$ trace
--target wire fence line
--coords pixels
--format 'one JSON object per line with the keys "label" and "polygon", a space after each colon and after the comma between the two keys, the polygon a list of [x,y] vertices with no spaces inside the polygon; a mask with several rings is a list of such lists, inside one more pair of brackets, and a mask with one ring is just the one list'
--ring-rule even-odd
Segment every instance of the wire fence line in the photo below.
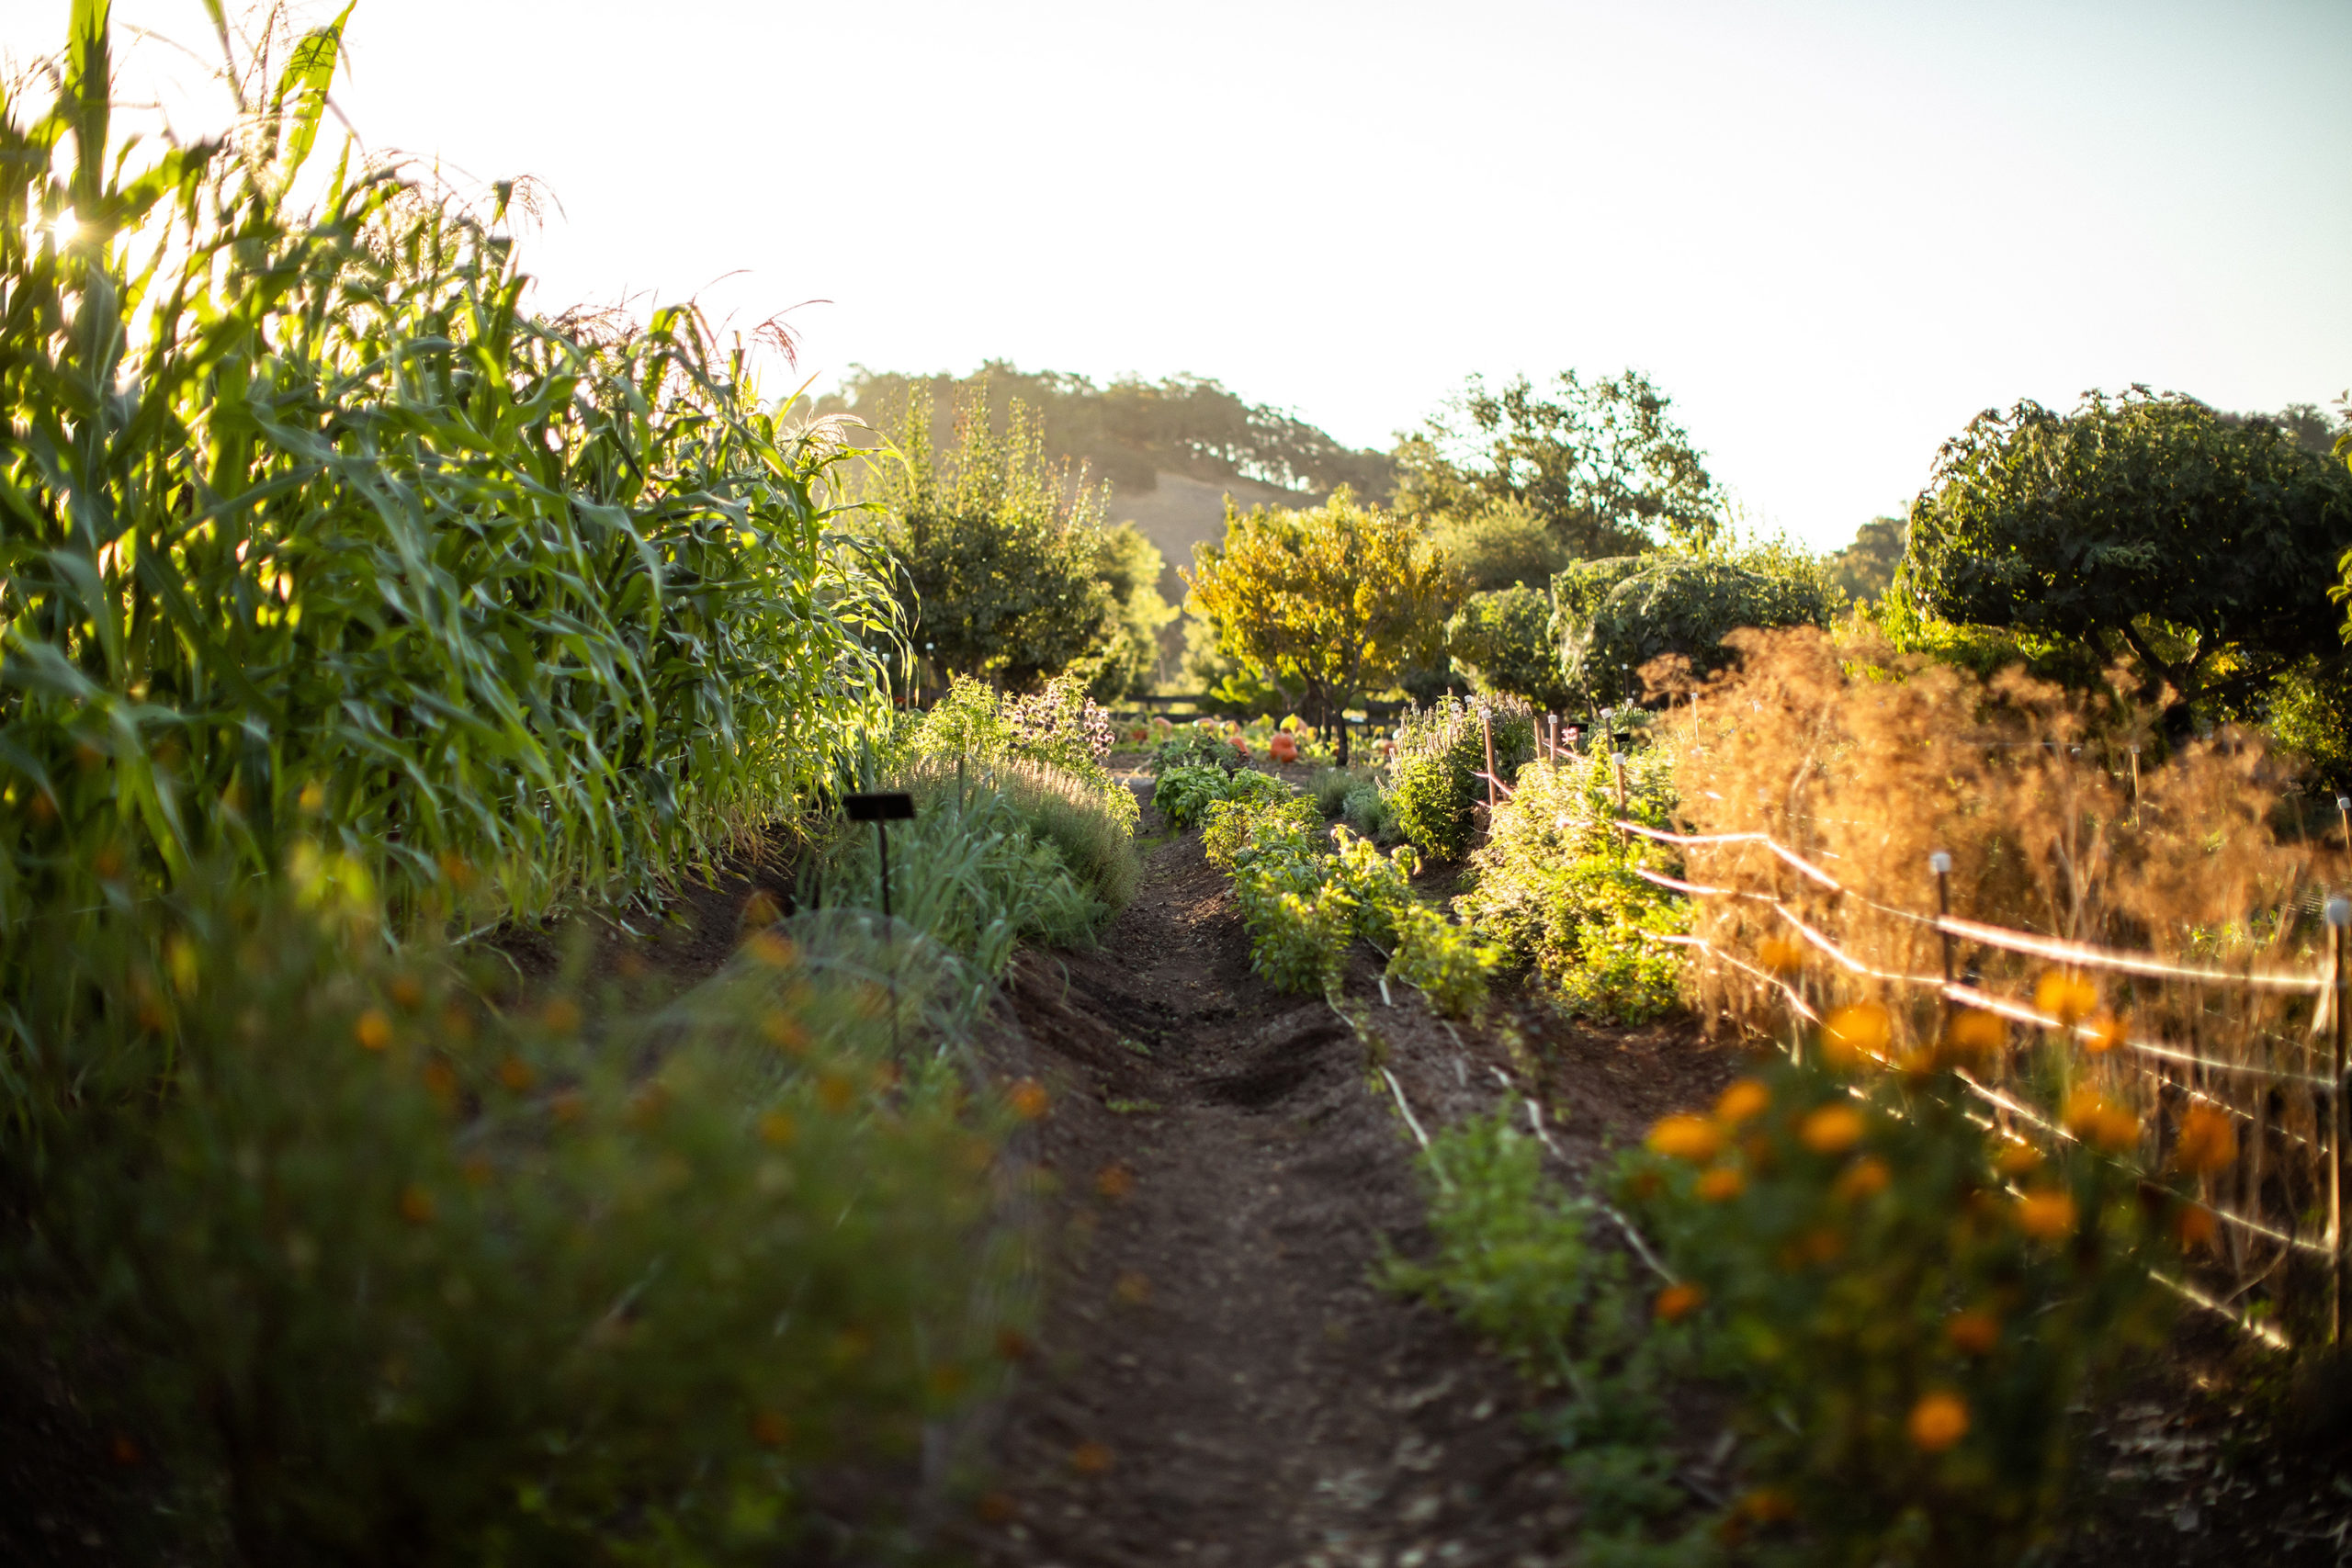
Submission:
{"label": "wire fence line", "polygon": [[[2254,1134],[2238,1146],[2234,1169],[2199,1177],[2201,1206],[2232,1233],[2238,1287],[2218,1300],[2178,1280],[2162,1281],[2279,1347],[2288,1343],[2275,1326],[2231,1308],[2231,1303],[2275,1276],[2295,1276],[2279,1265],[2294,1256],[2319,1260],[2325,1273],[2329,1339],[2342,1340],[2347,1303],[2346,1069],[2345,942],[2352,905],[2338,897],[2323,904],[2330,948],[2313,969],[2223,968],[2183,963],[2154,953],[2071,941],[1951,915],[1900,908],[1866,897],[1765,832],[1682,834],[1621,818],[1602,825],[1658,843],[1701,852],[1746,845],[1764,850],[1845,909],[1866,910],[1943,939],[1945,972],[1928,975],[1871,962],[1769,890],[1637,867],[1635,875],[1695,900],[1742,904],[1762,909],[1849,978],[1933,998],[1940,1010],[1973,1009],[2049,1038],[2088,1042],[2115,1070],[2132,1072],[2155,1089],[2155,1160],[2124,1159],[2126,1168],[2149,1179],[2163,1167],[2168,1109],[2193,1101],[2225,1112]],[[2309,1026],[2295,1037],[2244,1021],[2244,1038],[2259,1055],[2233,1059],[2199,1046],[2199,1021],[2230,1021],[2230,1010],[2201,1001],[2187,1012],[2190,1043],[2125,1030],[2113,1016],[2088,1021],[1988,988],[1973,966],[1964,982],[1954,974],[1954,943],[2049,964],[2064,973],[2101,972],[2146,986],[2313,1003]],[[1959,1080],[1992,1111],[1992,1125],[2009,1139],[2079,1141],[2054,1117],[2001,1082],[2019,1044],[2012,1036],[1997,1055],[1993,1083],[1962,1070]],[[1787,963],[1755,963],[1704,935],[1646,932],[1650,940],[1691,949],[1772,993],[1798,1019],[1818,1025],[1823,1010],[1781,972]],[[2294,1183],[2284,1161],[2264,1161],[2272,1142],[2298,1151],[2314,1169],[2313,1195],[2324,1197],[2324,1227],[2298,1226]],[[2312,1120],[2308,1136],[2289,1125],[2288,1093],[2307,1096]],[[2244,1249],[2265,1243],[2278,1253],[2261,1267]],[[2266,1201],[2266,1187],[2276,1185],[2279,1201]]]}

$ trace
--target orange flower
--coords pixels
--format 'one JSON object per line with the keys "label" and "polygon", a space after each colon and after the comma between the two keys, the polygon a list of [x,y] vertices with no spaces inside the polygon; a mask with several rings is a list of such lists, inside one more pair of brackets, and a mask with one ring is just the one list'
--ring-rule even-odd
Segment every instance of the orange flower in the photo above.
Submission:
{"label": "orange flower", "polygon": [[1762,1082],[1754,1078],[1740,1078],[1728,1087],[1718,1100],[1714,1111],[1715,1121],[1725,1126],[1736,1126],[1759,1114],[1770,1106],[1770,1092]]}
{"label": "orange flower", "polygon": [[435,1215],[435,1204],[433,1195],[420,1185],[412,1184],[403,1190],[398,1201],[398,1211],[402,1218],[412,1224],[421,1225],[430,1223]]}
{"label": "orange flower", "polygon": [[1800,1240],[1802,1256],[1814,1263],[1827,1264],[1842,1255],[1846,1247],[1846,1237],[1838,1230],[1823,1225],[1808,1232]]}
{"label": "orange flower", "polygon": [[2086,1086],[2070,1093],[2061,1118],[2066,1130],[2083,1142],[2110,1153],[2120,1153],[2137,1146],[2142,1130],[2136,1114]]}
{"label": "orange flower", "polygon": [[1124,1164],[1115,1161],[1101,1168],[1095,1179],[1095,1187],[1101,1196],[1113,1201],[1123,1201],[1132,1193],[1135,1184],[1134,1172]]}
{"label": "orange flower", "polygon": [[797,958],[796,947],[789,940],[771,931],[762,930],[755,932],[745,941],[742,950],[753,962],[764,967],[780,969],[791,966]]}
{"label": "orange flower", "polygon": [[1050,1104],[1050,1097],[1046,1089],[1035,1079],[1023,1078],[1012,1087],[1009,1097],[1011,1107],[1016,1116],[1023,1121],[1035,1121],[1045,1115]]}
{"label": "orange flower", "polygon": [[1738,1514],[1759,1523],[1783,1522],[1794,1518],[1797,1509],[1795,1500],[1788,1493],[1773,1488],[1764,1487],[1751,1490],[1737,1499],[1736,1509]]}
{"label": "orange flower", "polygon": [[1817,1108],[1807,1114],[1799,1124],[1798,1134],[1801,1142],[1816,1153],[1827,1156],[1841,1154],[1854,1146],[1861,1138],[1866,1129],[1865,1122],[1860,1111],[1849,1105],[1834,1103]]}
{"label": "orange flower", "polygon": [[2097,988],[2088,979],[2054,969],[2041,976],[2035,991],[2035,1007],[2040,1012],[2056,1018],[2062,1027],[2071,1027],[2076,1021],[2090,1015],[2099,1003]]}
{"label": "orange flower", "polygon": [[1834,1010],[1824,1024],[1820,1038],[1824,1058],[1835,1066],[1849,1066],[1861,1058],[1883,1058],[1891,1038],[1891,1021],[1885,1009],[1875,1003],[1860,1003]]}
{"label": "orange flower", "polygon": [[1764,941],[1758,950],[1759,963],[1770,973],[1782,976],[1794,975],[1802,969],[1804,959],[1804,948],[1799,942],[1785,938],[1771,938]]}
{"label": "orange flower", "polygon": [[2209,1247],[2214,1242],[2217,1233],[2217,1225],[2214,1214],[2210,1209],[2197,1204],[2183,1205],[2174,1223],[2175,1235],[2184,1249]]}
{"label": "orange flower", "polygon": [[779,1413],[770,1410],[763,1410],[755,1415],[752,1423],[752,1432],[756,1442],[764,1447],[778,1448],[788,1442],[791,1433],[791,1427],[787,1418]]}
{"label": "orange flower", "polygon": [[518,1093],[527,1090],[536,1080],[535,1071],[528,1063],[518,1056],[510,1055],[503,1061],[497,1070],[500,1080],[509,1089]]}
{"label": "orange flower", "polygon": [[414,976],[402,975],[393,978],[387,987],[387,994],[395,1004],[406,1010],[413,1010],[421,1006],[424,997],[423,985]]}
{"label": "orange flower", "polygon": [[560,1124],[568,1124],[578,1121],[584,1113],[586,1107],[584,1097],[578,1090],[567,1089],[555,1094],[548,1102],[550,1112],[555,1122]]}
{"label": "orange flower", "polygon": [[1989,1354],[1998,1343],[2001,1328],[1998,1320],[1985,1311],[1972,1310],[1957,1313],[1946,1324],[1946,1337],[1955,1349],[1972,1357]]}
{"label": "orange flower", "polygon": [[1936,1391],[1922,1397],[1911,1412],[1905,1426],[1911,1441],[1922,1450],[1932,1453],[1947,1450],[1963,1438],[1970,1427],[1970,1413],[1966,1403],[1955,1393]]}
{"label": "orange flower", "polygon": [[2235,1125],[2228,1113],[2215,1107],[2193,1103],[2183,1116],[2172,1164],[2185,1174],[2202,1176],[2232,1167],[2239,1156]]}
{"label": "orange flower", "polygon": [[1995,1167],[2002,1176],[2013,1178],[2028,1175],[2040,1167],[2043,1160],[2041,1153],[2032,1145],[2021,1143],[2013,1143],[2003,1147],[1995,1157]]}
{"label": "orange flower", "polygon": [[2110,1012],[2102,1012],[2089,1020],[2090,1036],[2085,1043],[2085,1048],[2094,1054],[2099,1054],[2120,1047],[2127,1039],[2127,1027],[2121,1017]]}
{"label": "orange flower", "polygon": [[1656,1122],[1645,1138],[1646,1146],[1656,1153],[1700,1165],[1713,1160],[1724,1146],[1723,1130],[1707,1118],[1686,1113],[1667,1116]]}
{"label": "orange flower", "polygon": [[766,1012],[761,1021],[761,1033],[769,1043],[788,1055],[798,1056],[806,1054],[808,1043],[808,1032],[801,1021],[779,1009]]}
{"label": "orange flower", "polygon": [[1113,1467],[1114,1457],[1112,1450],[1099,1441],[1088,1441],[1080,1444],[1071,1451],[1070,1461],[1072,1467],[1083,1475],[1100,1475]]}
{"label": "orange flower", "polygon": [[789,1113],[782,1111],[771,1111],[761,1117],[758,1123],[758,1133],[763,1141],[778,1147],[789,1146],[797,1138],[797,1122]]}
{"label": "orange flower", "polygon": [[1947,1022],[1939,1049],[1946,1058],[1965,1063],[1998,1054],[2006,1047],[2008,1036],[2007,1021],[1989,1012],[1973,1009],[1955,1009]]}
{"label": "orange flower", "polygon": [[847,1077],[839,1073],[826,1073],[820,1076],[816,1088],[819,1101],[826,1111],[837,1114],[848,1110],[854,1100],[856,1093],[855,1084]]}
{"label": "orange flower", "polygon": [[1891,1181],[1891,1170],[1884,1161],[1873,1156],[1863,1156],[1842,1172],[1834,1187],[1836,1197],[1851,1201],[1865,1199],[1885,1190]]}
{"label": "orange flower", "polygon": [[446,1061],[436,1058],[426,1063],[421,1073],[422,1081],[428,1093],[446,1109],[453,1104],[458,1094],[458,1083],[455,1071]]}
{"label": "orange flower", "polygon": [[1665,1287],[1655,1299],[1654,1311],[1658,1319],[1668,1324],[1679,1322],[1699,1307],[1704,1300],[1704,1293],[1697,1284],[1679,1282]]}
{"label": "orange flower", "polygon": [[2014,1209],[2015,1219],[2019,1228],[2029,1235],[2044,1242],[2057,1242],[2073,1234],[2077,1223],[2077,1209],[2072,1195],[2060,1190],[2045,1189],[2027,1192],[2018,1200]]}
{"label": "orange flower", "polygon": [[1736,1167],[1718,1166],[1706,1170],[1698,1179],[1695,1190],[1700,1197],[1710,1201],[1724,1201],[1739,1196],[1744,1190],[1745,1180],[1743,1173]]}
{"label": "orange flower", "polygon": [[381,1052],[389,1047],[393,1038],[392,1025],[387,1015],[379,1010],[370,1009],[360,1014],[354,1025],[354,1038],[362,1048],[373,1052]]}
{"label": "orange flower", "polygon": [[550,1032],[560,1035],[567,1035],[578,1031],[582,1021],[582,1010],[577,1003],[567,998],[558,998],[549,1001],[543,1010],[541,1017],[543,1024]]}

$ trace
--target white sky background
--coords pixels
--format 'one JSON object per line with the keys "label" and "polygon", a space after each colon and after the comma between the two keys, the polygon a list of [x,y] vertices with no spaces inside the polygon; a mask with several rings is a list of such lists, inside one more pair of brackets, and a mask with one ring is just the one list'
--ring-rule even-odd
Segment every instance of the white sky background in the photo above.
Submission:
{"label": "white sky background", "polygon": [[[632,294],[694,295],[748,321],[802,300],[803,371],[970,369],[986,356],[1094,376],[1198,372],[1369,446],[1416,423],[1469,372],[1646,369],[1669,394],[1713,470],[1756,516],[1826,548],[1917,491],[1938,445],[1983,407],[2143,381],[2239,410],[2336,399],[2352,369],[2352,0],[2221,0],[2200,5],[1990,0],[1658,0],[1485,6],[1002,4],[780,5],[735,0],[360,0],[336,101],[372,146],[435,154],[464,176],[538,175],[562,205],[526,253],[545,308]],[[68,0],[0,0],[0,46],[20,62],[62,42]],[[119,0],[116,16],[203,48],[210,36],[198,0]],[[151,48],[132,53],[125,89],[201,73]]]}

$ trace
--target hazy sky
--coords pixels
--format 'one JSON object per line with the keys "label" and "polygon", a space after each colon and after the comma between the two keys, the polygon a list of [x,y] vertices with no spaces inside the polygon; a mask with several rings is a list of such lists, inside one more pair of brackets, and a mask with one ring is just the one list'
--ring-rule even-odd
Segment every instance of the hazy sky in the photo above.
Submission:
{"label": "hazy sky", "polygon": [[[1369,446],[1416,422],[1466,375],[1643,367],[1670,393],[1714,471],[1757,515],[1826,546],[1917,491],[1939,443],[1981,407],[2144,381],[2240,410],[2335,399],[2352,374],[2352,1],[1713,3],[1159,6],[1012,4],[360,0],[337,102],[372,146],[440,154],[454,173],[539,175],[562,205],[529,253],[548,306],[634,291],[704,298],[749,320],[802,300],[803,368],[969,369],[986,356],[1096,376],[1197,372]],[[0,42],[20,60],[62,39],[68,0],[6,0]],[[120,0],[116,15],[200,45],[209,36],[198,0]]]}

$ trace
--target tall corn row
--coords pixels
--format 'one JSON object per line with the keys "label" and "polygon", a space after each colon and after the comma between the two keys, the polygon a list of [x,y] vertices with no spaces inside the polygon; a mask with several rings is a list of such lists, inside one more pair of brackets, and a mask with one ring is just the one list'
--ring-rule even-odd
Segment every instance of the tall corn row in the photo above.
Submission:
{"label": "tall corn row", "polygon": [[62,911],[86,913],[232,863],[266,871],[299,840],[318,839],[356,857],[395,892],[469,866],[494,871],[508,902],[527,909],[571,886],[643,886],[829,777],[844,744],[870,721],[897,613],[862,549],[836,529],[830,476],[838,444],[779,427],[693,309],[668,309],[619,340],[526,316],[501,200],[487,221],[345,158],[314,209],[297,211],[286,194],[315,140],[341,25],[309,34],[238,140],[143,154],[110,131],[107,5],[76,0],[61,89],[45,113],[0,98],[0,934]]}

